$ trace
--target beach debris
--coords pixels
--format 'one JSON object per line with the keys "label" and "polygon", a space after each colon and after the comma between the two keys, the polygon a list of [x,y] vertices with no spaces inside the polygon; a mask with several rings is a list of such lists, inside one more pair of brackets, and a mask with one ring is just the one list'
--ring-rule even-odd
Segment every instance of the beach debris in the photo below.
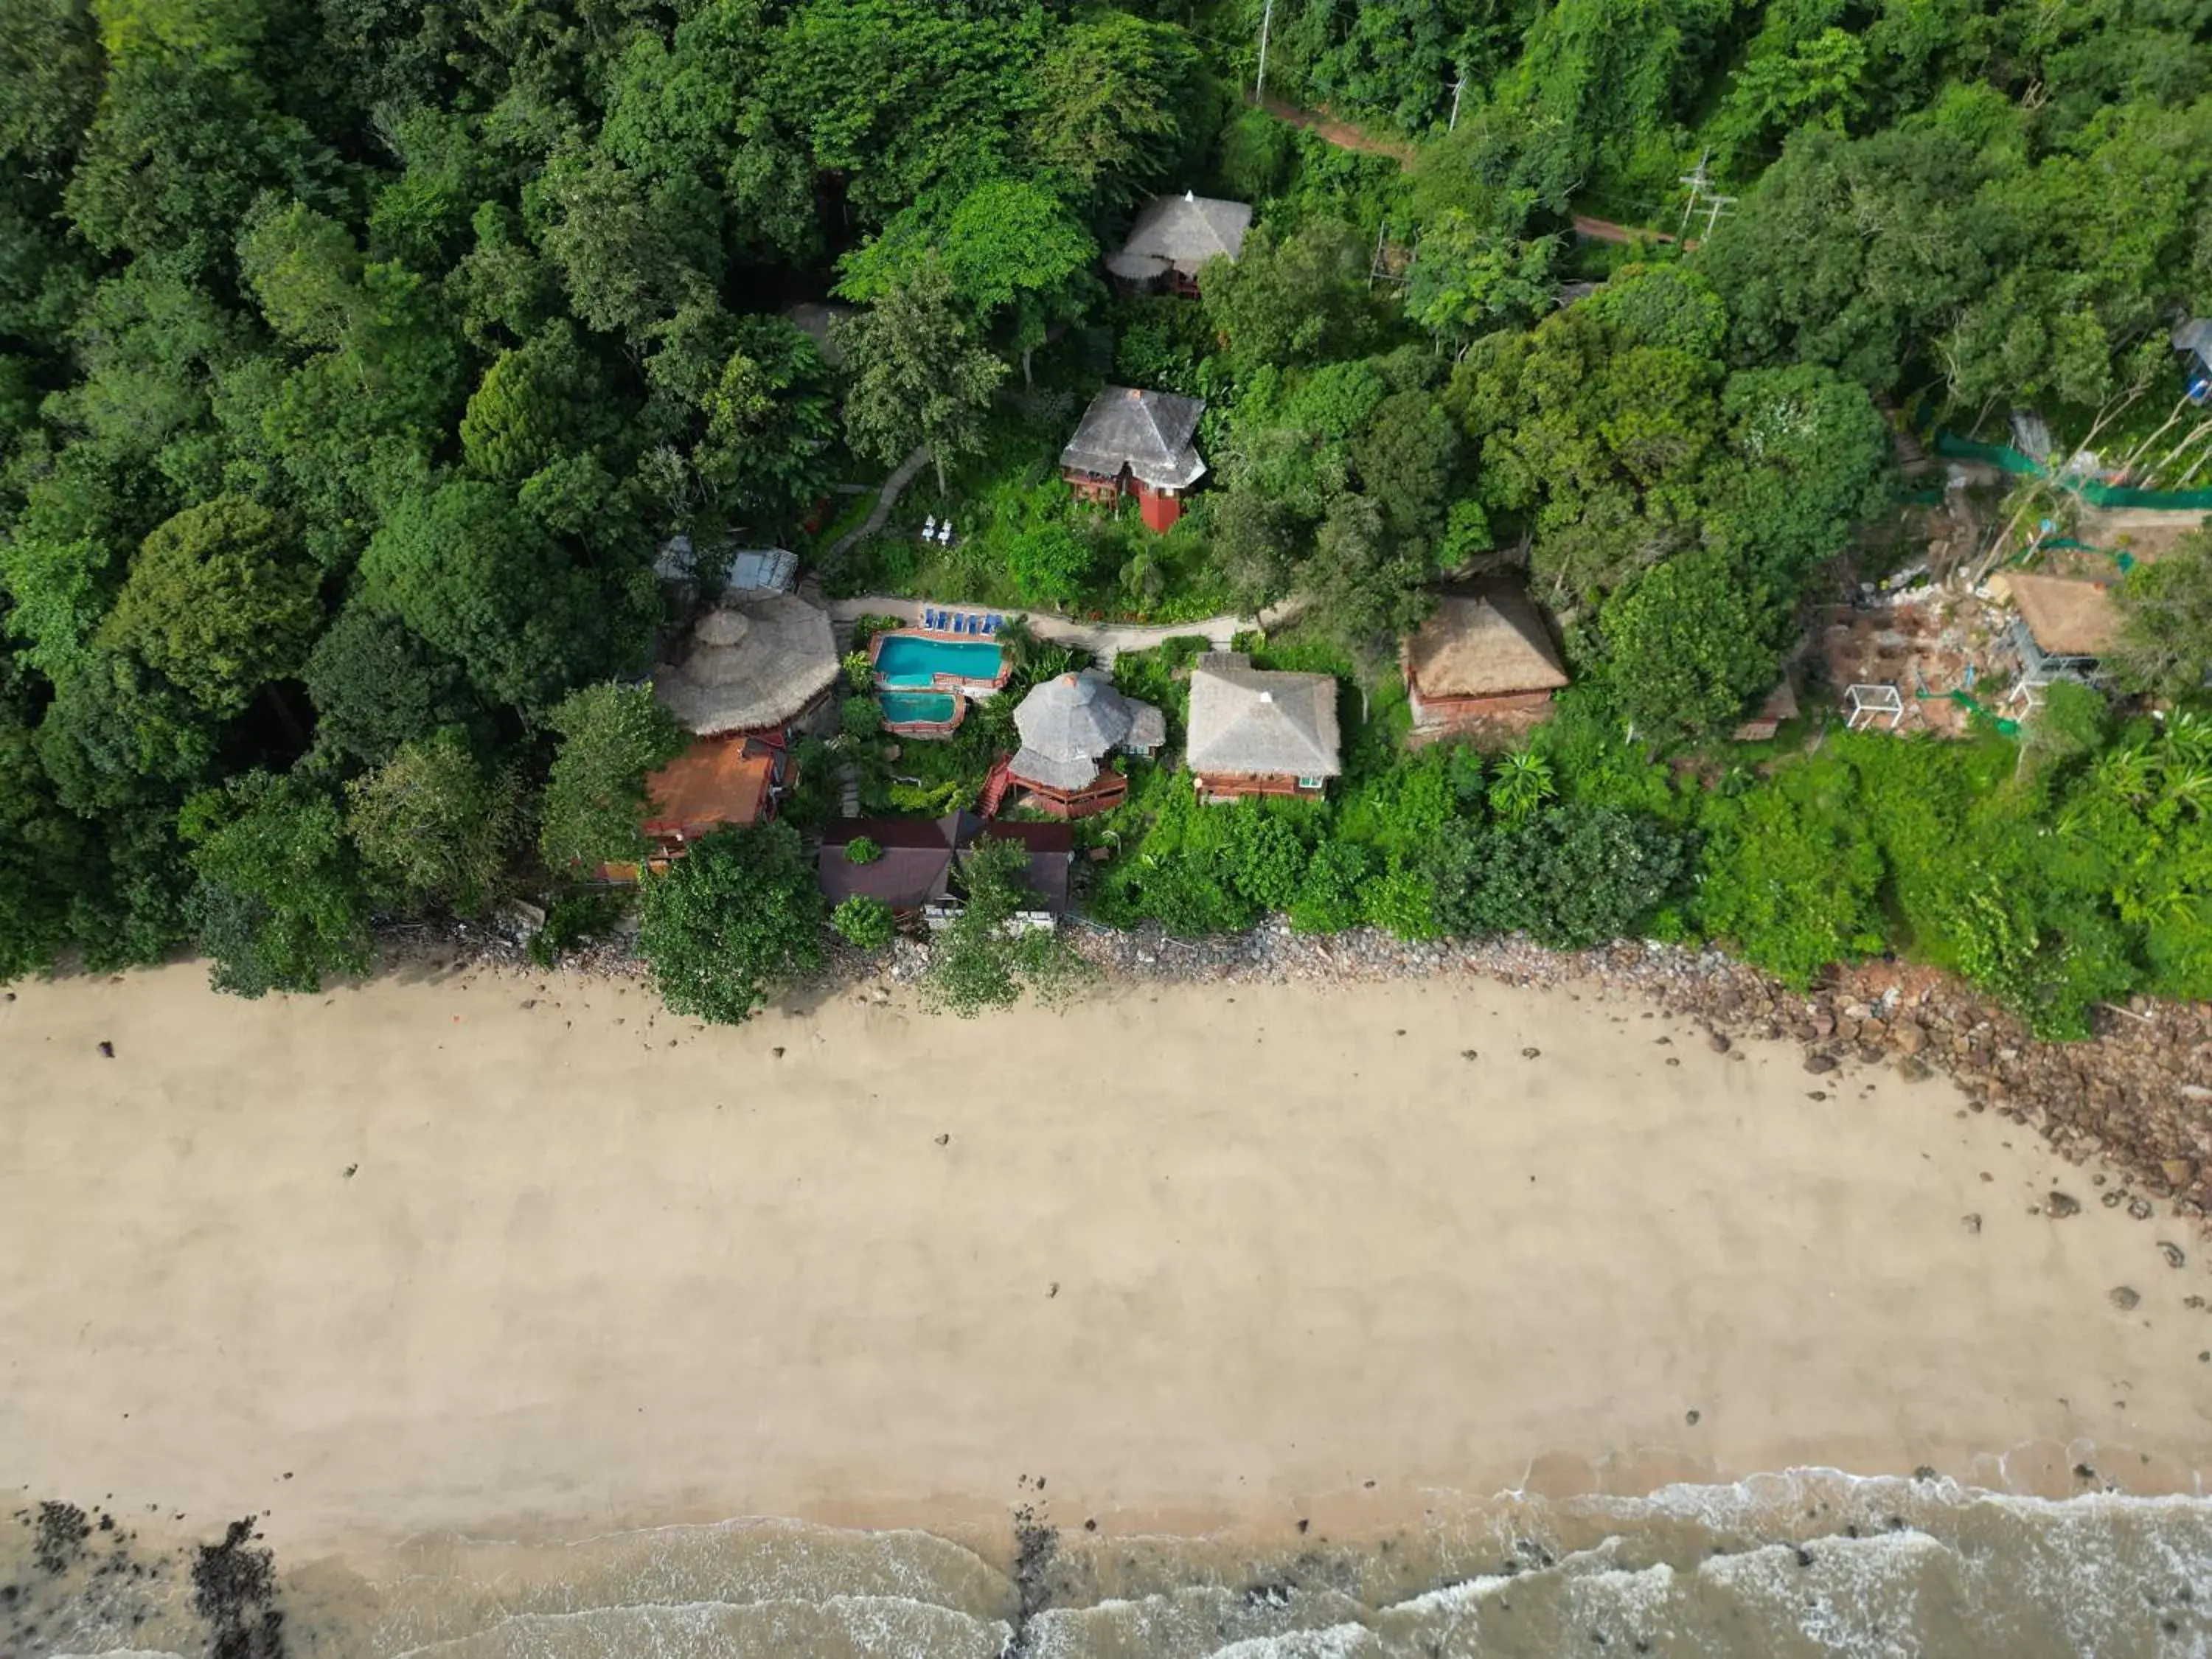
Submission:
{"label": "beach debris", "polygon": [[98,1051],[104,1058],[112,1059],[115,1057],[115,1050],[112,1041],[102,1040],[97,1044]]}
{"label": "beach debris", "polygon": [[2139,1305],[2141,1299],[2140,1294],[2130,1286],[2120,1285],[2112,1288],[2108,1293],[2108,1299],[2115,1308],[2123,1312],[2130,1311]]}
{"label": "beach debris", "polygon": [[1922,1464],[1916,1468],[1913,1478],[1917,1481],[1935,1481],[1938,1477],[1938,1471],[1932,1465]]}
{"label": "beach debris", "polygon": [[1098,1522],[1096,1517],[1087,1517],[1083,1524],[1085,1531],[1095,1533],[1098,1528]]}
{"label": "beach debris", "polygon": [[772,1047],[771,1053],[773,1057],[780,1059],[783,1056],[786,1051],[785,1048],[781,1046]]}
{"label": "beach debris", "polygon": [[2139,1221],[2150,1219],[2154,1212],[2153,1205],[2146,1199],[2137,1195],[2128,1198],[2127,1209],[2130,1218]]}
{"label": "beach debris", "polygon": [[2062,1191],[2054,1189],[2046,1196],[2042,1206],[2045,1214],[2054,1220],[2070,1218],[2080,1213],[2081,1206],[2078,1200]]}
{"label": "beach debris", "polygon": [[1983,1218],[1979,1212],[1965,1214],[1961,1218],[1961,1224],[1969,1234],[1978,1235],[1982,1231]]}
{"label": "beach debris", "polygon": [[2101,1194],[2100,1201],[2103,1206],[2110,1209],[2118,1207],[2124,1199],[2125,1194],[2118,1189],[2106,1191]]}
{"label": "beach debris", "polygon": [[1701,1419],[1701,1413],[1698,1409],[1692,1408],[1686,1411],[1685,1414],[1685,1423],[1691,1426],[1696,1426]]}
{"label": "beach debris", "polygon": [[2185,1254],[2179,1246],[2170,1242],[2160,1241],[2157,1247],[2170,1268],[2179,1269],[2184,1267],[2187,1262]]}
{"label": "beach debris", "polygon": [[1464,1060],[1474,1061],[1479,1059],[1479,1052],[1475,1049],[1471,1048],[1460,1050],[1461,1058]]}
{"label": "beach debris", "polygon": [[1300,1517],[1296,1523],[1296,1529],[1302,1535],[1306,1534],[1310,1529],[1310,1521],[1309,1517]]}
{"label": "beach debris", "polygon": [[1815,1052],[1808,1054],[1803,1060],[1803,1070],[1813,1074],[1823,1074],[1837,1070],[1838,1062],[1833,1056],[1826,1053]]}
{"label": "beach debris", "polygon": [[1541,1049],[1534,1046],[1523,1048],[1521,1051],[1522,1056],[1526,1059],[1533,1060],[1540,1056]]}
{"label": "beach debris", "polygon": [[1681,1063],[1679,1058],[1671,1056],[1666,1058],[1664,1064],[1670,1067],[1678,1067]]}
{"label": "beach debris", "polygon": [[[1059,1281],[1052,1281],[1049,1285],[1047,1293],[1048,1299],[1055,1299],[1059,1292],[1060,1285]],[[1038,1484],[1041,1488],[1042,1484],[1041,1480]]]}
{"label": "beach debris", "polygon": [[1814,1563],[1814,1558],[1810,1550],[1801,1545],[1795,1547],[1795,1558],[1797,1566],[1802,1569],[1810,1569]]}
{"label": "beach debris", "polygon": [[1827,1092],[1822,1090],[1809,1091],[1807,1097],[1815,1102],[1824,1102],[1829,1098]]}
{"label": "beach debris", "polygon": [[359,1166],[358,1162],[348,1164],[342,1172],[342,1179],[351,1179],[357,1172]]}
{"label": "beach debris", "polygon": [[1713,1031],[1708,1034],[1707,1045],[1712,1052],[1723,1054],[1729,1053],[1733,1045],[1730,1038],[1720,1031]]}
{"label": "beach debris", "polygon": [[1909,1054],[1898,1064],[1897,1070],[1899,1076],[1910,1084],[1923,1081],[1932,1075],[1932,1068],[1916,1056]]}
{"label": "beach debris", "polygon": [[520,1006],[522,1011],[532,1011],[539,1004],[537,998],[530,998],[522,1001]]}
{"label": "beach debris", "polygon": [[940,1133],[934,1138],[934,1144],[940,1147],[948,1146],[951,1138],[949,1132]]}

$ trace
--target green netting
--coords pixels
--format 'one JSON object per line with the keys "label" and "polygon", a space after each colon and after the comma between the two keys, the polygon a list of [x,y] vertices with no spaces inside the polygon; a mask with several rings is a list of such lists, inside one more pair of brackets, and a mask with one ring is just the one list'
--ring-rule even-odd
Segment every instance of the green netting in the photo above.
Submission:
{"label": "green netting", "polygon": [[[2166,510],[2212,510],[2212,489],[2182,491],[2155,491],[2092,482],[2073,487],[2075,493],[2094,506],[2107,507],[2140,507]],[[1934,447],[1938,454],[1990,464],[2011,473],[2026,476],[2046,476],[2048,470],[2010,446],[1984,444],[1944,431],[1937,432]]]}

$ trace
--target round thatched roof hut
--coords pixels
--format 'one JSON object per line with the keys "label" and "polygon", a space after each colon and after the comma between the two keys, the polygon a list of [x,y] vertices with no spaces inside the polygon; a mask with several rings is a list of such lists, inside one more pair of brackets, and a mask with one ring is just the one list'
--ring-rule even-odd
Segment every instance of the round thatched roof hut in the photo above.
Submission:
{"label": "round thatched roof hut", "polygon": [[806,711],[835,684],[840,666],[828,615],[792,594],[763,593],[712,610],[700,619],[681,661],[660,666],[654,678],[655,697],[688,729],[701,736],[763,730],[784,725]]}

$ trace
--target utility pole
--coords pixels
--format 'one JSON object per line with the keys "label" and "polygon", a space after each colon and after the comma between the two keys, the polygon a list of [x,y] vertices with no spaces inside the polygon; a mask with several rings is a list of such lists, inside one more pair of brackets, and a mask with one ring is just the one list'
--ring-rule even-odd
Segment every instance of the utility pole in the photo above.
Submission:
{"label": "utility pole", "polygon": [[1678,233],[1678,238],[1686,235],[1691,216],[1696,210],[1700,195],[1705,192],[1710,182],[1707,164],[1710,149],[1701,154],[1699,161],[1693,172],[1680,177],[1677,181],[1689,188],[1689,195]]}
{"label": "utility pole", "polygon": [[1708,216],[1705,235],[1709,240],[1721,215],[1735,204],[1738,198],[1732,196],[1712,194],[1707,199]]}
{"label": "utility pole", "polygon": [[1255,104],[1264,105],[1264,92],[1268,40],[1273,0],[1266,0],[1261,34],[1255,91]]}
{"label": "utility pole", "polygon": [[1448,131],[1455,131],[1460,109],[1464,81],[1463,73],[1453,82],[1452,88],[1453,99]]}

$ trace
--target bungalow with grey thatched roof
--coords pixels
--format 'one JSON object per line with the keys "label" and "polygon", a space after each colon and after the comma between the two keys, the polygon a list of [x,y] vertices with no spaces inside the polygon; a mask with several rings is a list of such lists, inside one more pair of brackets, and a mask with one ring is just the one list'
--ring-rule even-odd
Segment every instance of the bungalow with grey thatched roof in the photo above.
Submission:
{"label": "bungalow with grey thatched roof", "polygon": [[787,736],[790,726],[822,702],[836,680],[841,667],[828,614],[792,593],[759,592],[730,599],[700,619],[679,661],[662,665],[654,673],[654,696],[688,730],[702,737],[747,732]]}
{"label": "bungalow with grey thatched roof", "polygon": [[1545,623],[1534,604],[1516,586],[1490,586],[1468,592],[1441,594],[1427,619],[1402,647],[1401,662],[1416,732],[1438,734],[1503,716],[1527,715],[1547,706],[1554,692],[1570,683]]}
{"label": "bungalow with grey thatched roof", "polygon": [[1341,770],[1336,680],[1333,675],[1257,670],[1243,652],[1209,653],[1198,658],[1191,675],[1186,758],[1201,799],[1213,803],[1257,793],[1318,797]]}
{"label": "bungalow with grey thatched roof", "polygon": [[1168,531],[1182,515],[1182,498],[1208,471],[1193,441],[1205,402],[1162,392],[1109,386],[1095,397],[1060,457],[1061,477],[1081,498],[1107,503],[1128,492],[1137,495],[1145,523],[1158,532]]}
{"label": "bungalow with grey thatched roof", "polygon": [[1200,274],[1206,261],[1217,257],[1238,258],[1254,213],[1250,204],[1214,198],[1201,198],[1187,190],[1182,196],[1158,196],[1144,206],[1122,247],[1105,260],[1109,273],[1127,290],[1146,292],[1161,289],[1190,297],[1198,295]]}
{"label": "bungalow with grey thatched roof", "polygon": [[1165,743],[1165,717],[1157,706],[1121,695],[1102,671],[1090,669],[1055,677],[1032,688],[1013,716],[1021,744],[1005,769],[1007,785],[1024,792],[1026,805],[1057,817],[1072,819],[1109,810],[1127,798],[1127,778],[1103,763],[1115,751],[1148,756]]}

